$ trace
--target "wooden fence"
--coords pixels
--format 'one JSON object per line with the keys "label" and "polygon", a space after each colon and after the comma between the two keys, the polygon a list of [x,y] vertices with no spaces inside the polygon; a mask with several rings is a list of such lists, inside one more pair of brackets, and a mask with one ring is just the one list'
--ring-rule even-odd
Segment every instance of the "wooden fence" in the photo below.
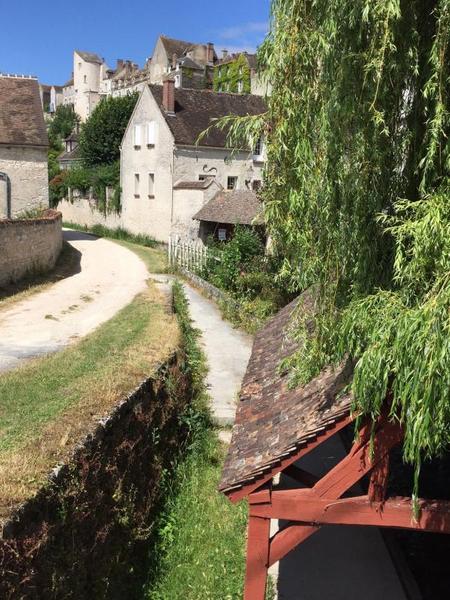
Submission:
{"label": "wooden fence", "polygon": [[192,272],[198,272],[205,266],[210,255],[210,251],[200,241],[196,242],[185,242],[176,237],[169,238],[168,248],[169,266],[174,267],[183,268]]}

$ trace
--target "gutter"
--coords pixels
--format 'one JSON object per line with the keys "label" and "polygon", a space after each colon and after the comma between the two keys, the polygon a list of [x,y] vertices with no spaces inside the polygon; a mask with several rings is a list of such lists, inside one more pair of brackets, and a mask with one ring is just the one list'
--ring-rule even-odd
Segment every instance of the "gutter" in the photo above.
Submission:
{"label": "gutter", "polygon": [[7,173],[3,172],[0,172],[0,180],[2,180],[6,182],[6,189],[7,205],[7,209],[6,213],[7,215],[7,219],[11,219],[11,212],[12,208],[11,197],[11,182],[10,178]]}

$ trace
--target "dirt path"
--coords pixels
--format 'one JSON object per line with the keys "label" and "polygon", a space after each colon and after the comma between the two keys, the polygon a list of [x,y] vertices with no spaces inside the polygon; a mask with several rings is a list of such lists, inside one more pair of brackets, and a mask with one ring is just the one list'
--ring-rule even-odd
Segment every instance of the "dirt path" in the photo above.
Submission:
{"label": "dirt path", "polygon": [[137,294],[145,289],[148,273],[144,264],[134,253],[115,243],[80,232],[72,231],[64,231],[64,238],[81,254],[80,269],[78,273],[29,298],[23,300],[0,312],[0,371],[8,370],[21,364],[24,360],[56,351],[86,335],[111,318],[131,301]]}

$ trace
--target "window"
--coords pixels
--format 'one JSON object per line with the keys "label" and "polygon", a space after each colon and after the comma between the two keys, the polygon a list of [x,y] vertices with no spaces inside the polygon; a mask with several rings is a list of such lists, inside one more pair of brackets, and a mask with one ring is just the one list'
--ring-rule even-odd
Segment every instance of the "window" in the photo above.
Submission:
{"label": "window", "polygon": [[206,175],[202,174],[201,173],[198,177],[198,180],[201,181],[205,181],[206,179]]}
{"label": "window", "polygon": [[154,173],[149,173],[148,180],[148,197],[150,198],[154,198],[154,184],[155,178]]}
{"label": "window", "polygon": [[237,189],[238,179],[236,176],[229,176],[227,180],[227,189],[229,190],[233,190]]}
{"label": "window", "polygon": [[134,194],[135,198],[139,198],[140,196],[140,177],[138,173],[135,173],[134,176]]}
{"label": "window", "polygon": [[262,137],[260,137],[257,141],[254,148],[253,153],[253,157],[255,161],[263,161],[264,143]]}
{"label": "window", "polygon": [[155,120],[147,123],[147,146],[152,146],[156,144],[156,131],[157,129]]}
{"label": "window", "polygon": [[262,187],[262,183],[261,180],[254,180],[252,183],[252,187],[253,191],[258,192],[260,191]]}
{"label": "window", "polygon": [[82,67],[82,63],[80,62],[79,61],[78,66],[78,67],[80,71]]}
{"label": "window", "polygon": [[243,91],[243,82],[244,81],[240,80],[238,82],[238,93],[242,93]]}
{"label": "window", "polygon": [[222,75],[222,67],[219,67],[218,72],[218,76],[221,77]]}
{"label": "window", "polygon": [[87,82],[87,75],[84,75],[84,84],[88,83]]}
{"label": "window", "polygon": [[134,147],[136,148],[140,148],[141,144],[141,137],[142,139],[141,130],[141,125],[135,125],[134,128]]}

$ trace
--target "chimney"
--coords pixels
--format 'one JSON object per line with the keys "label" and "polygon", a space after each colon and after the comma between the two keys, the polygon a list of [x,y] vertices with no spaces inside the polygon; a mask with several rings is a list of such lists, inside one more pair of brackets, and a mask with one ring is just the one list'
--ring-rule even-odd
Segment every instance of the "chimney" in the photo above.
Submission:
{"label": "chimney", "polygon": [[208,63],[213,64],[214,62],[214,44],[210,42],[207,45],[207,61]]}
{"label": "chimney", "polygon": [[228,56],[228,51],[227,49],[223,49],[222,52],[222,59],[226,59]]}
{"label": "chimney", "polygon": [[175,81],[172,79],[166,79],[163,83],[163,107],[165,111],[168,115],[175,115]]}
{"label": "chimney", "polygon": [[176,70],[177,64],[177,54],[175,53],[173,53],[172,60],[172,69],[175,70]]}
{"label": "chimney", "polygon": [[116,70],[118,71],[123,68],[124,64],[124,60],[122,59],[117,59],[117,65]]}

